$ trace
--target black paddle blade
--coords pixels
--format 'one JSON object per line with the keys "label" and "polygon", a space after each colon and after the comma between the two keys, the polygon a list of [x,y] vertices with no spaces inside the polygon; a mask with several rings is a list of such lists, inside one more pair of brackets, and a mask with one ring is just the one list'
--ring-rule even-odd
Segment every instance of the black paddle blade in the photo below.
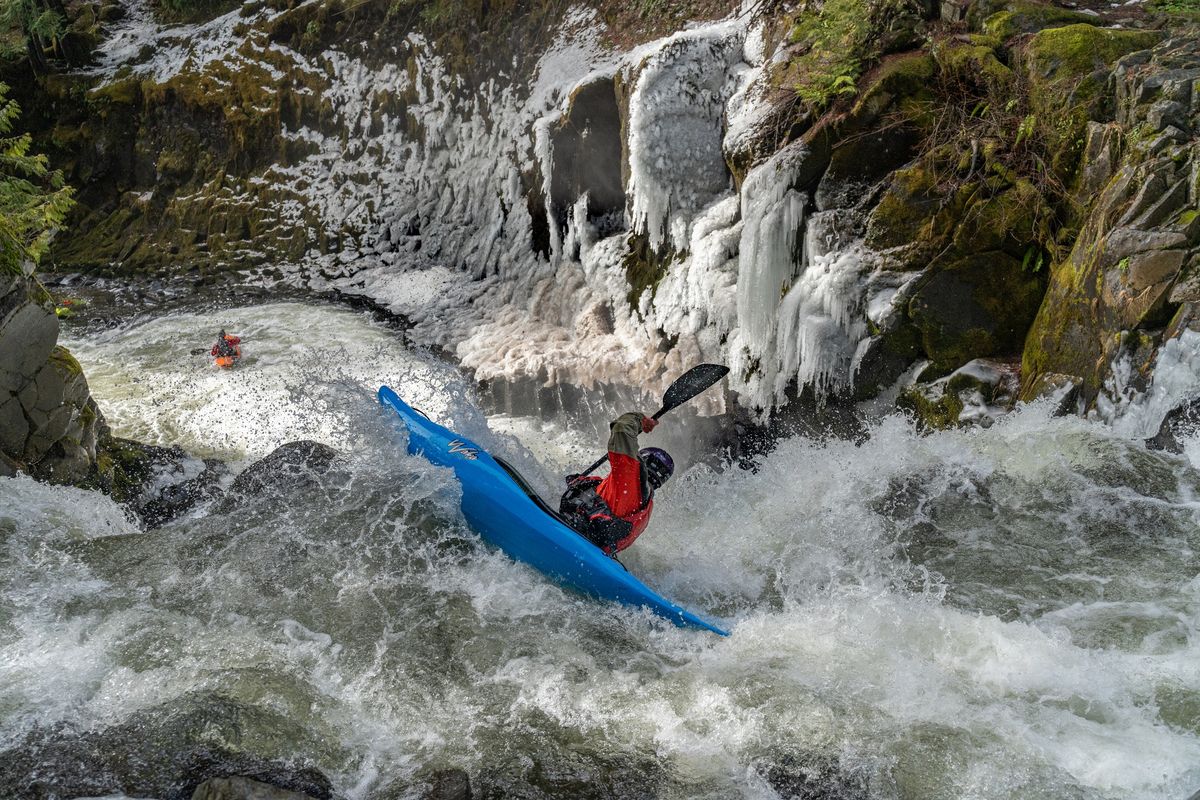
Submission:
{"label": "black paddle blade", "polygon": [[661,416],[695,397],[725,377],[729,371],[728,367],[715,364],[701,364],[691,369],[679,378],[668,388],[663,397],[663,407],[653,416],[656,420]]}

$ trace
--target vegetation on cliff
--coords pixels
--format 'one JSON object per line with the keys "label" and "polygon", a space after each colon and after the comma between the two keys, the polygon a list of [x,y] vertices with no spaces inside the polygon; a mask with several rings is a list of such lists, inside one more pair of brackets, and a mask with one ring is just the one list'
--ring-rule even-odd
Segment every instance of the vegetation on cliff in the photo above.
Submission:
{"label": "vegetation on cliff", "polygon": [[20,113],[18,102],[7,98],[8,87],[0,82],[0,271],[19,275],[26,270],[26,265],[36,264],[47,250],[52,237],[62,223],[73,204],[73,190],[65,185],[62,171],[51,170],[46,155],[31,152],[31,136],[27,133],[13,135],[13,127]]}

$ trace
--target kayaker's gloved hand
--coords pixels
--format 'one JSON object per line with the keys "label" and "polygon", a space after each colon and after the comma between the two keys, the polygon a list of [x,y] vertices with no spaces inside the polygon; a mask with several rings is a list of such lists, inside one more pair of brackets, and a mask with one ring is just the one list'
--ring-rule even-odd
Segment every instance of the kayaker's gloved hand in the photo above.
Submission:
{"label": "kayaker's gloved hand", "polygon": [[651,417],[643,416],[641,423],[641,427],[642,433],[648,433],[652,432],[659,422]]}

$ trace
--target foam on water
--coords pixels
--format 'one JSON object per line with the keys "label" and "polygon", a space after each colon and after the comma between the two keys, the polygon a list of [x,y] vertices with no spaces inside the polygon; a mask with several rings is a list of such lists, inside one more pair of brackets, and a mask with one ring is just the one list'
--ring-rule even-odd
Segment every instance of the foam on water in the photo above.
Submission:
{"label": "foam on water", "polygon": [[[85,338],[63,340],[84,366],[94,393],[103,399],[103,411],[116,433],[150,443],[181,446],[194,453],[236,459],[260,457],[281,444],[301,438],[315,439],[340,448],[355,446],[362,436],[355,428],[356,416],[372,403],[379,384],[390,383],[430,414],[446,415],[454,392],[462,390],[460,379],[446,366],[407,351],[394,332],[368,321],[363,315],[329,306],[289,303],[184,314],[140,321]],[[233,369],[218,369],[207,352],[220,328],[243,338],[243,358]]]}
{"label": "foam on water", "polygon": [[[880,798],[1182,798],[1200,785],[1200,728],[1192,710],[1200,700],[1200,593],[1194,554],[1200,547],[1200,474],[1183,458],[1152,453],[1094,421],[1053,417],[1045,404],[1025,407],[987,429],[918,436],[902,418],[886,418],[860,443],[788,439],[750,471],[693,468],[662,490],[651,530],[626,554],[627,567],[665,594],[733,629],[728,641],[676,629],[643,614],[577,598],[480,543],[457,512],[458,487],[445,471],[402,455],[403,435],[369,395],[371,368],[413,396],[425,390],[432,413],[509,455],[521,446],[489,431],[467,396],[438,408],[427,365],[358,314],[281,304],[251,311],[176,316],[73,343],[95,370],[101,404],[167,439],[166,408],[186,395],[156,390],[157,370],[218,404],[275,381],[290,388],[273,398],[279,419],[246,424],[232,451],[261,454],[296,431],[331,432],[348,455],[320,487],[265,497],[141,534],[100,494],[0,479],[0,642],[0,743],[20,742],[32,727],[58,722],[101,733],[129,724],[190,726],[264,756],[310,756],[346,796],[365,800],[402,791],[433,765],[461,766],[489,785],[520,787],[558,775],[558,790],[706,797],[770,797],[769,765],[832,764]],[[181,370],[149,344],[186,353],[193,328],[250,331],[247,352],[263,359],[229,373]],[[546,462],[577,463],[569,428],[508,417],[496,427],[536,444]],[[350,364],[337,391],[311,378],[306,360],[330,352]],[[142,364],[141,397],[110,377],[121,360]],[[190,448],[230,447],[183,426]],[[266,375],[230,393],[207,380],[251,380],[260,368]],[[300,331],[302,345],[270,344]],[[344,418],[332,426],[324,420],[335,405]]]}

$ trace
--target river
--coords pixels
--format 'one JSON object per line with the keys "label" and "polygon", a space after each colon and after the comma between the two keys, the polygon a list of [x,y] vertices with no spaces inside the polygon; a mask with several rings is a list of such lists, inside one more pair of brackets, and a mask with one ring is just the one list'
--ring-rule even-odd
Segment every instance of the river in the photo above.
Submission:
{"label": "river", "polygon": [[[1049,404],[1026,405],[989,427],[920,435],[898,414],[877,420],[864,441],[787,439],[749,470],[693,464],[662,491],[651,530],[627,553],[626,566],[662,593],[733,631],[728,639],[676,629],[647,614],[581,599],[480,542],[457,511],[458,487],[448,473],[404,453],[404,432],[373,394],[385,382],[444,423],[517,461],[547,490],[596,448],[562,420],[487,416],[460,372],[426,354],[407,351],[400,337],[364,314],[328,305],[283,304],[174,314],[68,337],[115,432],[244,465],[290,440],[317,438],[344,454],[323,484],[228,505],[217,501],[157,530],[143,532],[103,494],[0,478],[0,750],[31,740],[31,732],[103,733],[112,758],[200,741],[266,757],[308,759],[352,800],[417,797],[434,769],[465,768],[486,796],[777,798],[789,775],[806,775],[853,798],[1184,799],[1200,785],[1200,474],[1187,457],[1153,452],[1098,421],[1053,416]],[[222,327],[246,338],[246,359],[236,370],[218,371],[192,352]]]}

